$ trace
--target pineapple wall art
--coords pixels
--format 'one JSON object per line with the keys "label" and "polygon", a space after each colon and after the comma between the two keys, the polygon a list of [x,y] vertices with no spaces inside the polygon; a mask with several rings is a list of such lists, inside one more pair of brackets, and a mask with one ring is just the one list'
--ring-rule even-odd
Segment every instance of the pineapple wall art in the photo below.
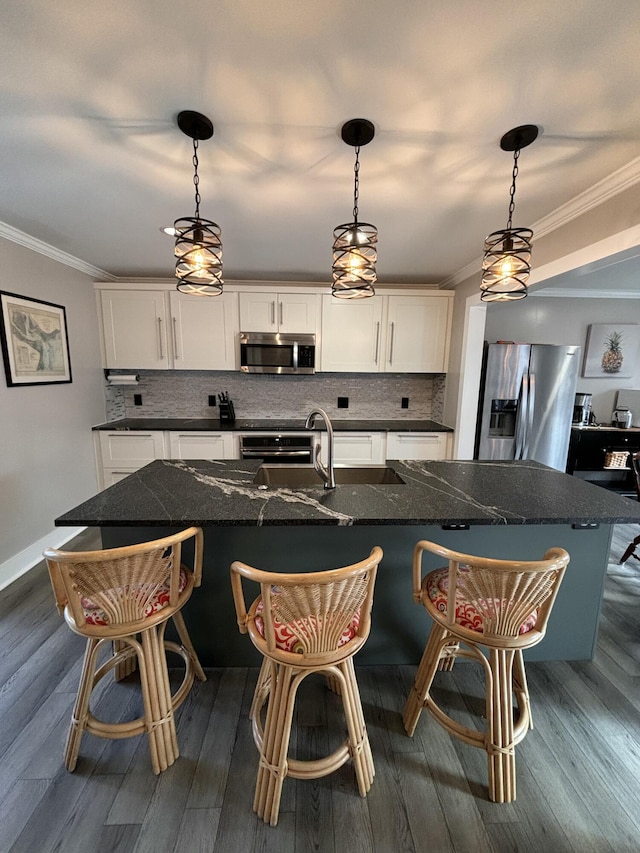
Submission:
{"label": "pineapple wall art", "polygon": [[593,324],[588,327],[583,373],[583,377],[618,378],[627,378],[638,375],[638,356],[640,345],[640,325],[632,324]]}

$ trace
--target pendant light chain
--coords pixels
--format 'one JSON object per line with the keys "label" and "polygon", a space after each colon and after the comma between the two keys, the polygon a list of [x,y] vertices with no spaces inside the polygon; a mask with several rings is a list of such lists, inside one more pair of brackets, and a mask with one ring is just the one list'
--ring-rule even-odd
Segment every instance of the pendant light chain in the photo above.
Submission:
{"label": "pendant light chain", "polygon": [[357,225],[358,221],[358,211],[359,189],[359,177],[360,163],[359,159],[360,147],[359,145],[355,147],[354,183],[354,201],[353,214],[354,224]]}
{"label": "pendant light chain", "polygon": [[194,151],[192,160],[194,169],[194,175],[193,180],[195,191],[195,218],[200,219],[199,207],[201,199],[199,188],[199,181],[198,168],[199,162],[197,153],[198,147],[198,138],[193,138],[193,151]]}
{"label": "pendant light chain", "polygon": [[512,182],[510,190],[510,201],[508,215],[507,230],[512,230],[512,219],[515,208],[516,179],[519,171],[518,163],[518,159],[520,155],[520,149],[516,149],[514,152],[514,162],[512,174]]}

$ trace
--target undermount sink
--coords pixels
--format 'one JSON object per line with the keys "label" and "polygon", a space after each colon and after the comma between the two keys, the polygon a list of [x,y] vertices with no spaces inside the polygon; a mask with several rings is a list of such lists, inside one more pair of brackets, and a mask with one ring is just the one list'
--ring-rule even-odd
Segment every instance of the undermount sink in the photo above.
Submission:
{"label": "undermount sink", "polygon": [[[311,465],[279,464],[275,465],[263,464],[258,470],[253,481],[255,485],[265,487],[288,487],[323,486],[323,480]],[[350,485],[393,485],[404,484],[404,480],[398,475],[394,469],[384,465],[377,466],[334,466],[335,484]]]}

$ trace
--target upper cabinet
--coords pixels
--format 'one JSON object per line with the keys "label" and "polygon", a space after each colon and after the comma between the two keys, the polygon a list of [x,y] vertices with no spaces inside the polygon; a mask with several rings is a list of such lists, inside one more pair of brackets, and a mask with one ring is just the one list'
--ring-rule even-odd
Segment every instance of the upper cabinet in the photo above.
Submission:
{"label": "upper cabinet", "polygon": [[236,334],[238,326],[237,293],[225,293],[215,297],[198,297],[181,294],[174,290],[136,289],[130,286],[121,288],[99,290],[99,304],[101,313],[105,360],[103,365],[108,368],[232,370],[236,368]]}
{"label": "upper cabinet", "polygon": [[170,365],[166,295],[164,291],[141,291],[124,289],[103,291],[99,292],[104,344],[105,368],[115,368],[167,369]]}
{"label": "upper cabinet", "polygon": [[448,348],[451,320],[452,299],[447,296],[434,295],[424,296],[408,296],[396,295],[388,296],[387,327],[387,335],[385,351],[384,370],[390,372],[443,373],[447,370]]}
{"label": "upper cabinet", "polygon": [[325,294],[322,298],[322,328],[321,371],[377,372],[381,369],[383,305],[383,298],[376,297],[359,300],[348,300],[336,298]]}
{"label": "upper cabinet", "polygon": [[433,293],[380,295],[364,300],[341,300],[329,295],[322,296],[322,335],[321,370],[328,371],[422,373],[443,373],[447,370],[448,351],[452,314],[453,293],[435,290]]}
{"label": "upper cabinet", "polygon": [[221,370],[233,370],[237,368],[236,349],[236,333],[238,326],[237,293],[226,292],[214,297],[189,296],[175,291],[170,293],[170,306],[174,368],[196,370],[200,369]]}
{"label": "upper cabinet", "polygon": [[316,333],[318,316],[319,295],[314,293],[239,292],[240,331],[246,332]]}

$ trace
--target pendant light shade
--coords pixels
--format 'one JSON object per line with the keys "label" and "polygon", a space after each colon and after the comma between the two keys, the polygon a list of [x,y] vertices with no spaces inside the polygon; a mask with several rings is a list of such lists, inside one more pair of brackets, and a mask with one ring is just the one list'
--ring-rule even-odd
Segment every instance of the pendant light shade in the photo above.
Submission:
{"label": "pendant light shade", "polygon": [[500,146],[502,150],[514,152],[514,160],[507,225],[505,229],[493,232],[484,241],[483,274],[481,288],[481,300],[486,301],[508,301],[521,299],[527,296],[527,284],[531,269],[531,243],[534,232],[529,228],[518,228],[511,226],[515,203],[516,180],[518,172],[518,161],[521,149],[532,143],[538,137],[538,128],[534,125],[523,125],[508,131],[501,139]]}
{"label": "pendant light shade", "polygon": [[183,111],[178,114],[177,122],[180,130],[193,140],[193,157],[195,197],[195,216],[177,219],[174,224],[175,238],[175,273],[178,281],[177,290],[190,295],[216,296],[222,293],[223,283],[222,248],[220,227],[213,221],[202,218],[199,211],[200,201],[198,165],[198,145],[200,140],[212,138],[213,132],[213,125],[207,117],[199,113],[191,111]]}
{"label": "pendant light shade", "polygon": [[353,119],[343,125],[341,134],[344,142],[355,148],[353,221],[336,227],[333,232],[334,240],[333,244],[332,293],[335,297],[349,299],[369,297],[375,294],[373,285],[377,279],[375,264],[377,260],[377,230],[375,226],[358,221],[359,179],[359,157],[360,147],[367,144],[373,139],[375,131],[372,123],[365,119]]}

